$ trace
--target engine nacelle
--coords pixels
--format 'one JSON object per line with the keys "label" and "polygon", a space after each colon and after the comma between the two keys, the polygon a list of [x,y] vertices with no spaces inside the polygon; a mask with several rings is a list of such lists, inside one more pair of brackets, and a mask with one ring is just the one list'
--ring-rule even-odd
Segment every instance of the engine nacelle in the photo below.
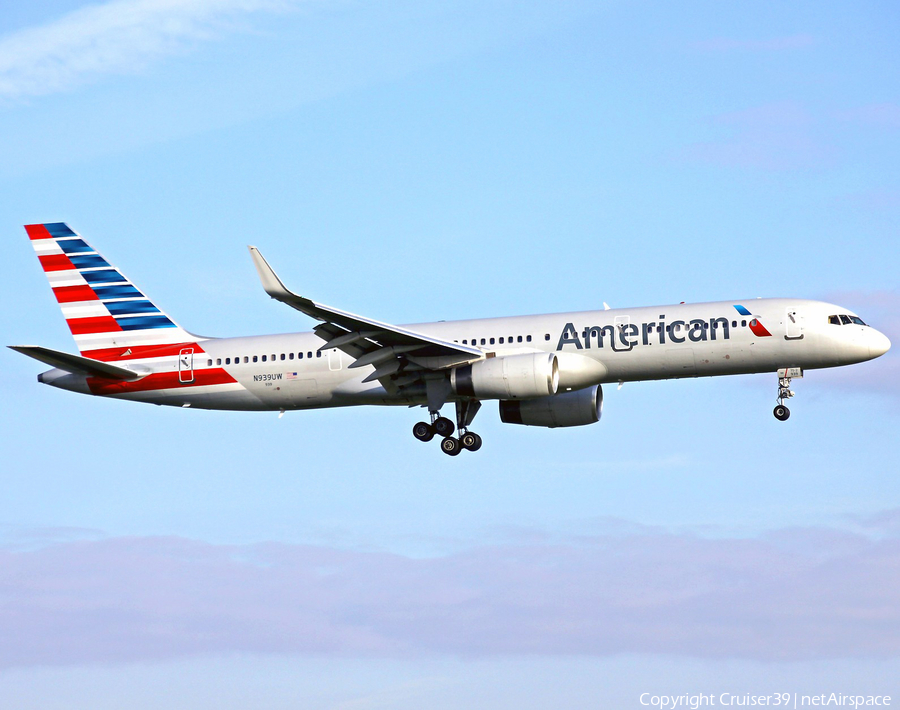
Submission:
{"label": "engine nacelle", "polygon": [[556,395],[518,401],[507,401],[503,400],[499,401],[500,418],[505,423],[509,423],[552,428],[578,426],[596,423],[601,417],[603,399],[602,388],[599,384],[589,388]]}
{"label": "engine nacelle", "polygon": [[490,358],[452,369],[450,378],[451,386],[455,394],[482,399],[514,399],[544,397],[556,394],[559,384],[559,367],[555,353],[524,354]]}
{"label": "engine nacelle", "polygon": [[602,382],[608,375],[608,368],[602,363],[594,359],[580,354],[567,352],[556,352],[560,371],[559,391],[564,392],[571,390],[579,390]]}

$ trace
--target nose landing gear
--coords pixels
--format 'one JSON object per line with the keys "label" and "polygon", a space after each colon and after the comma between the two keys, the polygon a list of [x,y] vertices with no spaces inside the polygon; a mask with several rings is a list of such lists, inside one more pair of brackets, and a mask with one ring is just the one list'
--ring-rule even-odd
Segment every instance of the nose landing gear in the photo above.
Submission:
{"label": "nose landing gear", "polygon": [[[430,411],[431,423],[419,422],[413,426],[413,434],[419,441],[430,441],[436,434],[442,437],[440,447],[443,452],[451,456],[456,456],[464,449],[475,452],[481,448],[483,441],[479,435],[467,429],[481,405],[479,400],[461,400],[456,403],[457,417],[457,426],[448,418],[440,416],[439,410]],[[459,438],[454,438],[453,434],[458,428]]]}
{"label": "nose landing gear", "polygon": [[778,388],[777,405],[773,411],[774,416],[780,421],[786,421],[790,416],[790,409],[783,403],[788,399],[796,395],[790,388],[792,378],[803,378],[802,368],[793,368],[782,368],[777,371],[778,377]]}

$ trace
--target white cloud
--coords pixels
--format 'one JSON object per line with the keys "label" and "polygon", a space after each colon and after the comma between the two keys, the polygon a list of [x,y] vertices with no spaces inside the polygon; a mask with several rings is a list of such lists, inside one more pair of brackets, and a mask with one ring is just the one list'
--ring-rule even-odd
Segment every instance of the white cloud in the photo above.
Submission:
{"label": "white cloud", "polygon": [[283,9],[292,4],[292,0],[116,0],[104,4],[86,6],[44,25],[27,28],[0,38],[0,98],[19,99],[66,91],[103,75],[130,73],[140,70],[156,59],[186,50],[198,42],[215,38],[228,29],[233,29],[235,17],[256,11]]}

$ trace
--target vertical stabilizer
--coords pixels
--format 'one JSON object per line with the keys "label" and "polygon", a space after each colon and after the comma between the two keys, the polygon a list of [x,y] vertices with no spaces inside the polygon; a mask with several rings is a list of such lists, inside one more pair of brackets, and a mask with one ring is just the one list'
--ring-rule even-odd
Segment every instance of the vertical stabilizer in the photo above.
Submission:
{"label": "vertical stabilizer", "polygon": [[145,296],[137,287],[64,223],[25,225],[26,230],[82,356],[102,360],[139,358],[163,346],[188,342],[196,342],[197,338],[187,333]]}

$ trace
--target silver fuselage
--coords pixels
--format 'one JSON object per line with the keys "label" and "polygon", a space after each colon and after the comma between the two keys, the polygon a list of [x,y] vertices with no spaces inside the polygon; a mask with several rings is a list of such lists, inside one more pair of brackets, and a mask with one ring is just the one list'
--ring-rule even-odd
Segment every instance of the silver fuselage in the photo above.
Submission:
{"label": "silver fuselage", "polygon": [[[563,368],[567,353],[591,359],[602,366],[592,384],[770,372],[787,367],[811,369],[848,365],[878,357],[890,347],[887,337],[868,325],[829,323],[829,315],[852,313],[843,307],[817,301],[793,299],[747,299],[743,300],[414,324],[404,328],[447,341],[475,345],[489,357],[535,352],[559,352]],[[374,370],[374,366],[352,367],[353,359],[336,348],[320,351],[324,341],[312,332],[229,338],[197,338],[177,352],[160,357],[121,361],[145,375],[146,387],[105,386],[100,380],[54,369],[39,376],[42,382],[74,391],[171,406],[227,410],[288,410],[360,405],[405,405],[425,403],[425,391],[390,394],[378,381],[362,382]],[[750,315],[739,313],[736,303]]]}

